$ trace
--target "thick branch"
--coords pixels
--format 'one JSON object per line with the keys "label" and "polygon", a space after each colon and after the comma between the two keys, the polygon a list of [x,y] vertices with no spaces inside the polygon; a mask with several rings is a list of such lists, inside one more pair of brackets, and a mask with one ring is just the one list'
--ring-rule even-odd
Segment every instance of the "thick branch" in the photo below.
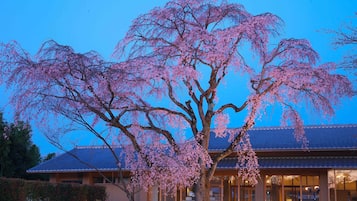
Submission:
{"label": "thick branch", "polygon": [[[247,132],[247,131],[255,124],[248,121],[247,121],[241,129],[237,135],[227,148],[222,152],[216,156],[212,159],[213,162],[211,167],[208,171],[208,177],[209,179],[213,178],[213,175],[216,169],[218,164],[221,160],[225,158],[234,152],[237,145],[241,140]],[[251,115],[253,115],[252,113]]]}
{"label": "thick branch", "polygon": [[248,104],[248,101],[246,101],[239,107],[238,108],[235,104],[231,103],[226,104],[222,106],[217,110],[213,113],[216,114],[218,114],[223,112],[225,110],[229,108],[233,109],[235,112],[239,112],[246,108]]}

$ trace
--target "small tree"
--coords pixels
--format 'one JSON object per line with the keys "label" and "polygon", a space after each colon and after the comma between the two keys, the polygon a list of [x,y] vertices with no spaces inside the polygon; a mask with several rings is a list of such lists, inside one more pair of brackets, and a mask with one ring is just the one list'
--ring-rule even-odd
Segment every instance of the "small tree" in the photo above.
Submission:
{"label": "small tree", "polygon": [[[268,105],[278,104],[282,105],[282,121],[296,126],[295,137],[305,143],[303,124],[298,112],[299,107],[304,101],[307,107],[327,116],[334,114],[333,105],[339,102],[340,97],[352,95],[351,83],[346,77],[332,73],[335,65],[331,62],[317,65],[318,53],[313,50],[309,42],[303,39],[283,39],[274,45],[269,42],[273,37],[278,35],[281,19],[270,13],[255,15],[248,13],[241,5],[200,0],[189,1],[181,0],[169,1],[163,8],[156,8],[134,20],[124,39],[118,44],[115,54],[120,62],[105,62],[95,51],[83,54],[73,52],[72,48],[49,41],[44,44],[33,58],[16,43],[3,44],[1,51],[2,58],[0,79],[16,89],[11,101],[17,109],[17,114],[24,118],[36,117],[37,121],[44,122],[53,114],[58,118],[65,117],[84,126],[110,146],[105,140],[105,135],[114,135],[125,150],[126,167],[130,168],[132,172],[131,186],[139,186],[145,189],[155,185],[168,192],[174,192],[177,187],[188,187],[194,185],[197,201],[209,200],[209,184],[220,161],[233,153],[237,153],[237,163],[238,175],[252,184],[257,183],[258,167],[257,160],[249,141],[248,130],[253,127],[257,118],[262,115],[271,115],[264,112]],[[229,136],[230,144],[225,150],[211,158],[208,153],[210,135],[221,137]],[[221,85],[226,82],[226,87],[231,87],[233,96],[247,95],[243,100],[236,98],[231,103],[219,98],[225,90]],[[240,113],[246,114],[246,118],[242,121],[242,125],[235,125],[236,129],[227,129],[229,116]],[[108,127],[107,133],[96,132],[95,127],[103,123]],[[248,91],[240,83],[245,81]],[[228,78],[230,74],[234,80]]]}
{"label": "small tree", "polygon": [[51,159],[56,157],[56,154],[54,153],[50,153],[46,155],[42,160],[44,162],[49,161],[47,160],[51,160]]}
{"label": "small tree", "polygon": [[26,124],[22,122],[15,124],[9,124],[3,121],[3,117],[0,112],[0,176],[6,177],[21,178],[28,178],[28,175],[26,174],[26,170],[38,164],[41,159],[38,147],[32,143],[31,138],[31,131],[30,127]]}

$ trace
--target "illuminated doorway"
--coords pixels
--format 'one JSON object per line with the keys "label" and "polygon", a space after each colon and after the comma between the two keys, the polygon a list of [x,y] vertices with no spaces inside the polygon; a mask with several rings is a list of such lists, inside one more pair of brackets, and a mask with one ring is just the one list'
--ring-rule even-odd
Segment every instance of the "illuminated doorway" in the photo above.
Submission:
{"label": "illuminated doorway", "polygon": [[241,181],[241,179],[237,179],[236,177],[232,177],[229,179],[230,187],[230,195],[229,200],[232,201],[255,201],[255,188],[246,181]]}
{"label": "illuminated doorway", "polygon": [[265,196],[267,201],[319,201],[319,177],[317,176],[288,175],[266,175],[265,186],[266,192]]}

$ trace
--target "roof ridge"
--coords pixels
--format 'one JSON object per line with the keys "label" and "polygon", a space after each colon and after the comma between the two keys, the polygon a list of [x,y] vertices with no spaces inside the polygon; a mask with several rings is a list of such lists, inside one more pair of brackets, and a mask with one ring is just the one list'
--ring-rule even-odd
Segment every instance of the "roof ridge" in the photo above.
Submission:
{"label": "roof ridge", "polygon": [[[88,145],[80,146],[82,145],[78,145],[73,149],[105,149],[109,148],[107,145]],[[111,145],[110,148],[123,148],[122,147],[121,145]]]}
{"label": "roof ridge", "polygon": [[[329,155],[327,156],[262,156],[258,157],[258,160],[262,160],[275,159],[297,159],[295,158],[302,159],[313,159],[330,158],[348,158],[346,159],[353,158],[357,158],[357,156],[333,156]],[[223,161],[236,160],[237,160],[237,157],[229,157],[222,159]]]}
{"label": "roof ridge", "polygon": [[[302,127],[305,129],[311,129],[328,128],[352,128],[357,127],[357,124],[322,124],[320,125],[306,125]],[[294,129],[294,127],[292,126],[267,126],[259,127],[260,126],[249,129],[255,131],[258,130],[281,130],[290,129]],[[237,129],[235,128],[230,128],[233,129]]]}
{"label": "roof ridge", "polygon": [[335,156],[329,155],[327,156],[270,156],[262,157],[258,157],[258,161],[260,159],[266,159],[264,160],[271,159],[318,159],[327,158],[331,159],[340,158],[347,158],[345,159],[353,158],[357,158],[357,156],[343,156],[339,155]]}

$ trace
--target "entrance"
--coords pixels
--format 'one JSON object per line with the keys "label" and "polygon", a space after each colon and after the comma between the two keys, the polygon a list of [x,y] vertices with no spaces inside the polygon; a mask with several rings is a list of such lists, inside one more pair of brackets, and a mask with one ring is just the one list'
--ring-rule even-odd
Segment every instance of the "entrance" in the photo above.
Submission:
{"label": "entrance", "polygon": [[238,181],[241,179],[236,179],[236,178],[230,180],[230,201],[255,201],[255,187],[253,187],[246,182]]}
{"label": "entrance", "polygon": [[269,201],[319,201],[319,177],[317,176],[288,175],[270,175],[266,177],[265,183],[266,189],[266,200]]}

